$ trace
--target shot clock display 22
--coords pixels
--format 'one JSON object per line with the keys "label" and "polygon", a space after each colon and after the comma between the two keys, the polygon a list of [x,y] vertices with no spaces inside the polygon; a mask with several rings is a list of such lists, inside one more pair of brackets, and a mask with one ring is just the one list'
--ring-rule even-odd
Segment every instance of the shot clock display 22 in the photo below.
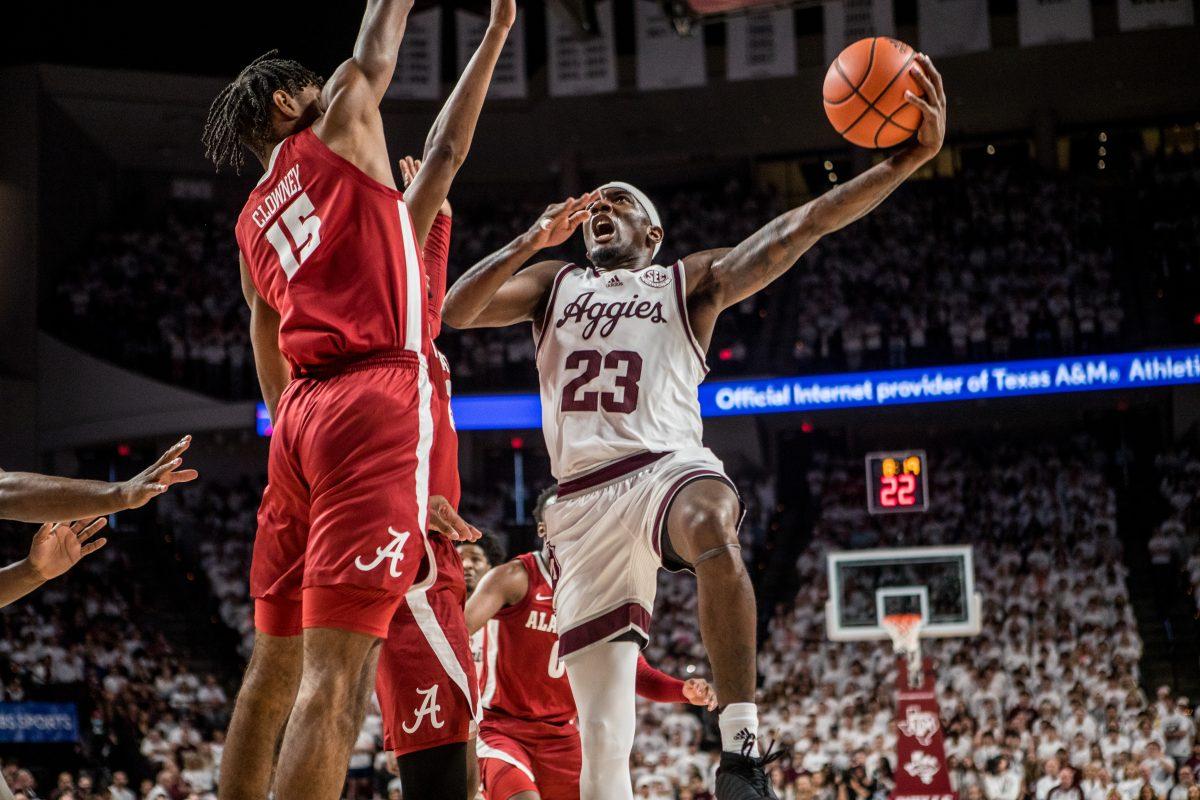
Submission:
{"label": "shot clock display 22", "polygon": [[878,452],[870,453],[865,458],[866,469],[868,510],[872,514],[914,512],[925,512],[928,507],[928,477],[925,451],[912,450],[908,451]]}

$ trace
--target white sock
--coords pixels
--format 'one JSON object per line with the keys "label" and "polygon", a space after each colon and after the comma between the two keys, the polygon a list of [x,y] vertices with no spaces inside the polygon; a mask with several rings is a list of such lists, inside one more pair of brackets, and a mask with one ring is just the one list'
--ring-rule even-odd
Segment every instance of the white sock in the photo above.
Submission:
{"label": "white sock", "polygon": [[729,704],[719,714],[719,726],[722,742],[722,750],[730,752],[741,753],[747,739],[751,739],[752,745],[750,753],[751,757],[759,757],[760,753],[757,741],[758,727],[758,715],[756,703],[745,702]]}

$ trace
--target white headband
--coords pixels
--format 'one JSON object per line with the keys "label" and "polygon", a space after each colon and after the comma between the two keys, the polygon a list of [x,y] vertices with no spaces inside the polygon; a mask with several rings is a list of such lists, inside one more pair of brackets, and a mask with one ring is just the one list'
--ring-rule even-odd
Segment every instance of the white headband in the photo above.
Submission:
{"label": "white headband", "polygon": [[[629,183],[620,181],[613,181],[600,186],[599,190],[610,188],[620,189],[627,192],[636,199],[650,219],[652,226],[662,228],[661,220],[656,208],[649,198],[641,190]],[[661,240],[655,244],[653,255],[657,255],[662,243]]]}

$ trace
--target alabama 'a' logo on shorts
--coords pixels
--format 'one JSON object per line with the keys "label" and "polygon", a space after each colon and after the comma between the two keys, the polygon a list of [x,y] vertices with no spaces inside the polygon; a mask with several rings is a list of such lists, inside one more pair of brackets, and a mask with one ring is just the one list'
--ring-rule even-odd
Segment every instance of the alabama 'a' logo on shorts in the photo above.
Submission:
{"label": "alabama 'a' logo on shorts", "polygon": [[414,721],[402,723],[403,730],[410,735],[416,732],[427,719],[434,729],[444,728],[445,722],[440,718],[441,708],[437,701],[438,683],[426,689],[416,689],[417,694],[422,697],[422,704],[415,712]]}
{"label": "alabama 'a' logo on shorts", "polygon": [[400,564],[404,557],[403,549],[411,534],[407,531],[399,532],[389,527],[388,532],[393,538],[391,542],[383,547],[376,547],[374,559],[369,562],[365,561],[361,555],[356,558],[354,564],[360,570],[366,572],[372,571],[386,560],[390,562],[388,569],[392,577],[398,578],[402,575]]}

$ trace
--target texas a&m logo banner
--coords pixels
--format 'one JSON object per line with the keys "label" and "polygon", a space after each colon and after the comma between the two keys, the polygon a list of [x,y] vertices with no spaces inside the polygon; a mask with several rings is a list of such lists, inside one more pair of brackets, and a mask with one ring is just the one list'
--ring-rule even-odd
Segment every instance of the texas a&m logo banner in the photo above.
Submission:
{"label": "texas a&m logo banner", "polygon": [[927,659],[923,664],[923,683],[918,687],[909,686],[908,656],[901,655],[897,660],[898,677],[897,682],[897,764],[895,772],[895,787],[890,800],[958,800],[951,787],[946,767],[943,734],[936,696],[934,675],[931,663]]}

